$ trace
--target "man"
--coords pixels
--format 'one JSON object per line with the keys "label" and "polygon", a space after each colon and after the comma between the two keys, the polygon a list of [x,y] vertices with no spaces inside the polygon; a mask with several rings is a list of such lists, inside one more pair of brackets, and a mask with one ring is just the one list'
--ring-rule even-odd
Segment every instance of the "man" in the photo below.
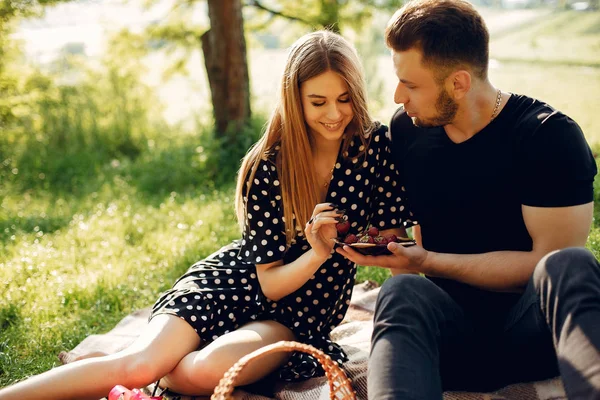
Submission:
{"label": "man", "polygon": [[415,0],[405,5],[393,17],[385,33],[398,80],[394,101],[403,105],[392,118],[391,127],[396,165],[406,189],[406,199],[418,225],[413,228],[418,245],[406,248],[390,244],[391,256],[364,257],[346,246],[338,251],[359,264],[389,267],[395,275],[384,283],[377,302],[368,379],[369,399],[441,399],[443,390],[492,390],[513,382],[539,380],[561,374],[569,399],[600,399],[600,264],[584,247],[593,215],[593,182],[597,167],[581,130],[573,120],[538,100],[494,88],[487,75],[489,34],[481,17],[469,3],[459,0]]}

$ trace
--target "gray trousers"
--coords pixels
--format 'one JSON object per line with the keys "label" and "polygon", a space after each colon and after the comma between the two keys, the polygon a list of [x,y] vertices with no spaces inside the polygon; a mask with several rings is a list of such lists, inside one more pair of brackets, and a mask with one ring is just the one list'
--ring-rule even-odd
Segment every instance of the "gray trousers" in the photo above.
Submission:
{"label": "gray trousers", "polygon": [[569,400],[600,399],[600,265],[591,252],[583,248],[568,248],[553,254],[539,263],[523,294],[507,294],[487,292],[454,282],[439,279],[433,280],[416,275],[398,275],[387,280],[382,287],[377,301],[368,376],[369,399],[441,399],[444,390],[490,391],[511,383],[541,380],[561,374]]}

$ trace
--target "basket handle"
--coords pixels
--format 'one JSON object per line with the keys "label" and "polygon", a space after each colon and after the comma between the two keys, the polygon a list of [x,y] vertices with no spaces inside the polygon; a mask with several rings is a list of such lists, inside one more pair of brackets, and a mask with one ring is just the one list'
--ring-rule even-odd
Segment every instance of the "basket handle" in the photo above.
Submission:
{"label": "basket handle", "polygon": [[343,370],[327,355],[313,346],[293,341],[280,341],[261,348],[244,356],[237,362],[226,372],[211,396],[211,400],[228,400],[233,399],[232,394],[233,393],[235,380],[241,371],[252,361],[256,359],[272,353],[288,351],[298,351],[308,353],[317,359],[323,367],[328,381],[330,392],[330,400],[337,400],[336,393],[338,389],[334,383],[336,377],[340,377],[346,380],[348,388],[340,400],[356,400],[356,392],[351,388],[350,381]]}

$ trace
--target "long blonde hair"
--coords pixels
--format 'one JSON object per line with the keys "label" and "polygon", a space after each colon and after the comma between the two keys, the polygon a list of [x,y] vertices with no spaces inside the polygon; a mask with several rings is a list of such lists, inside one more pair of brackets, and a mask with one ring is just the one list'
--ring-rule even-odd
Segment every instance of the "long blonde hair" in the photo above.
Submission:
{"label": "long blonde hair", "polygon": [[352,138],[358,138],[367,149],[367,137],[374,126],[367,109],[366,87],[361,63],[354,47],[341,36],[329,31],[318,31],[303,36],[291,46],[281,83],[278,102],[266,126],[265,132],[244,158],[238,175],[235,206],[238,221],[243,230],[246,220],[245,198],[251,187],[256,170],[261,159],[265,159],[273,152],[276,145],[280,145],[276,160],[277,171],[280,184],[284,215],[286,241],[288,246],[296,236],[296,225],[302,227],[311,217],[314,207],[318,202],[318,190],[317,177],[313,167],[313,153],[304,116],[300,93],[301,83],[328,71],[332,71],[340,75],[347,85],[353,112],[353,118],[345,131],[342,143],[342,151],[345,155]]}

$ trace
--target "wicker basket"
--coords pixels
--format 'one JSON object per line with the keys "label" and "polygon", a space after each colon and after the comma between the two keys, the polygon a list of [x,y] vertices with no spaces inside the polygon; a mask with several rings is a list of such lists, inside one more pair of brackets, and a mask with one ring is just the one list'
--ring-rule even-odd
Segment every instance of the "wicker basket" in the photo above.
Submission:
{"label": "wicker basket", "polygon": [[323,368],[329,384],[331,400],[356,400],[356,394],[349,379],[341,368],[326,354],[312,346],[292,341],[280,341],[257,350],[243,357],[226,372],[211,396],[211,400],[234,400],[233,393],[236,378],[240,373],[250,362],[268,354],[285,351],[289,352],[298,351],[310,354],[318,360]]}

